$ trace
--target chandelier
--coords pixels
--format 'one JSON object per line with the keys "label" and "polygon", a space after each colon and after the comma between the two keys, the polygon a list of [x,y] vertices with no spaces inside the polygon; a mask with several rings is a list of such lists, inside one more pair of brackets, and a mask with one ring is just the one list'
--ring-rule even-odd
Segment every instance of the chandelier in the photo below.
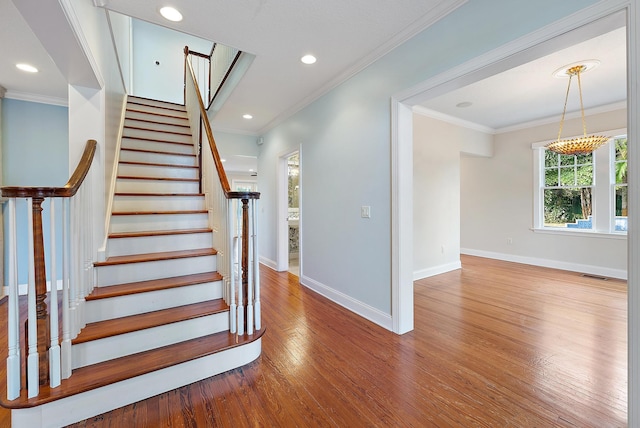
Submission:
{"label": "chandelier", "polygon": [[[589,68],[584,64],[576,64],[560,71],[569,77],[569,81],[566,94],[563,112],[561,118],[557,140],[546,145],[546,148],[556,153],[564,155],[578,155],[591,153],[598,148],[608,142],[609,137],[601,135],[587,135],[581,84],[581,73],[585,72]],[[580,99],[580,105],[583,129],[583,136],[578,138],[566,139],[562,140],[561,138],[571,83],[573,76],[577,76]],[[591,62],[591,66],[595,66],[598,62]],[[556,75],[560,74],[557,71]]]}

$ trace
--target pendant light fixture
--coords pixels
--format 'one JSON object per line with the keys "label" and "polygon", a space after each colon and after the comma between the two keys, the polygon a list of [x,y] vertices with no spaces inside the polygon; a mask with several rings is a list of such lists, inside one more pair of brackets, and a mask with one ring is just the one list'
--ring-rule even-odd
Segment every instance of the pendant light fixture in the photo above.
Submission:
{"label": "pendant light fixture", "polygon": [[[546,148],[556,153],[564,155],[578,155],[591,153],[601,146],[607,143],[610,137],[599,135],[587,135],[586,124],[582,95],[581,78],[581,74],[599,64],[599,61],[591,60],[565,67],[556,72],[555,75],[567,75],[569,79],[562,116],[560,122],[558,136],[557,140],[545,146]],[[583,129],[583,136],[578,138],[568,139],[561,139],[571,83],[573,77],[577,77],[580,100],[580,105]]]}

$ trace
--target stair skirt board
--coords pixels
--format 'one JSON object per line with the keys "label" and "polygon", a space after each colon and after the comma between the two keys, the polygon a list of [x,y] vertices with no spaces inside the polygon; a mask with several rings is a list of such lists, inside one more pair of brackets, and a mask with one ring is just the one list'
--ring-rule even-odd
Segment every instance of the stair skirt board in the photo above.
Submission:
{"label": "stair skirt board", "polygon": [[182,213],[160,214],[122,215],[113,215],[110,225],[110,233],[134,232],[147,231],[160,231],[176,229],[205,228],[209,225],[207,212],[197,213]]}
{"label": "stair skirt board", "polygon": [[166,124],[179,125],[190,125],[186,117],[178,117],[180,113],[174,114],[171,112],[161,113],[145,112],[140,106],[134,105],[130,105],[127,109],[125,119],[139,120],[143,120],[159,122]]}
{"label": "stair skirt board", "polygon": [[199,210],[205,210],[205,200],[203,195],[190,195],[182,194],[178,196],[174,195],[148,194],[115,194],[113,204],[113,212],[120,212],[162,211]]}
{"label": "stair skirt board", "polygon": [[193,167],[185,167],[165,165],[143,164],[125,163],[121,162],[118,167],[118,176],[125,176],[151,177],[160,178],[172,178],[195,179],[199,179],[198,174],[198,169]]}
{"label": "stair skirt board", "polygon": [[218,333],[229,329],[229,311],[224,311],[217,313],[154,327],[72,345],[71,349],[73,366],[74,369],[122,357],[212,334]]}
{"label": "stair skirt board", "polygon": [[128,149],[125,147],[121,147],[120,161],[146,162],[151,163],[162,163],[193,166],[197,165],[197,160],[195,154],[188,155],[176,156],[176,154],[155,152],[150,150]]}
{"label": "stair skirt board", "polygon": [[53,428],[71,424],[145,399],[216,375],[250,363],[260,357],[262,337],[253,342],[146,374],[32,408],[12,409],[12,428]]}
{"label": "stair skirt board", "polygon": [[164,260],[133,263],[105,266],[98,266],[96,270],[96,286],[105,286],[150,280],[208,272],[217,270],[215,254],[203,256]]}
{"label": "stair skirt board", "polygon": [[157,290],[93,300],[86,300],[85,305],[86,324],[102,321],[171,308],[177,306],[183,306],[209,300],[222,299],[222,280],[212,282],[207,282]]}
{"label": "stair skirt board", "polygon": [[123,136],[122,141],[122,148],[129,149],[149,150],[154,151],[171,153],[190,154],[195,154],[195,148],[191,141],[175,142],[170,141],[165,138],[161,139],[162,140],[155,139],[151,136],[144,138],[136,138],[128,136]]}
{"label": "stair skirt board", "polygon": [[187,250],[211,247],[213,242],[213,233],[210,231],[202,231],[204,232],[173,234],[129,237],[113,238],[108,239],[107,257],[137,254],[144,254],[156,252],[163,252]]}

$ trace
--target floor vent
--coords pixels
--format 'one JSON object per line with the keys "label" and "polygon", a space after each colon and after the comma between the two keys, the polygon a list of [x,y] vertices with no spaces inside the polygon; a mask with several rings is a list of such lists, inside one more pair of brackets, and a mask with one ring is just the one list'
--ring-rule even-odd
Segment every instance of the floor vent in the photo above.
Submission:
{"label": "floor vent", "polygon": [[608,280],[608,278],[601,276],[589,274],[582,274],[583,277],[586,277],[595,279],[604,280],[604,281]]}

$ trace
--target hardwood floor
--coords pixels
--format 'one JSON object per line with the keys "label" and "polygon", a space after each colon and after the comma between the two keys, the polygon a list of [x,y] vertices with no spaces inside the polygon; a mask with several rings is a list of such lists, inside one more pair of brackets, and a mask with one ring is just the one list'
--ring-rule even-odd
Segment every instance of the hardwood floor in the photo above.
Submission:
{"label": "hardwood floor", "polygon": [[267,330],[263,338],[263,353],[255,363],[72,425],[76,427],[135,427],[320,426],[357,427],[361,426],[464,427],[622,427],[627,425],[627,318],[626,285],[625,281],[593,279],[579,274],[466,256],[462,257],[463,269],[415,282],[415,330],[400,337],[353,314],[296,283],[297,277],[262,268],[262,310]]}

